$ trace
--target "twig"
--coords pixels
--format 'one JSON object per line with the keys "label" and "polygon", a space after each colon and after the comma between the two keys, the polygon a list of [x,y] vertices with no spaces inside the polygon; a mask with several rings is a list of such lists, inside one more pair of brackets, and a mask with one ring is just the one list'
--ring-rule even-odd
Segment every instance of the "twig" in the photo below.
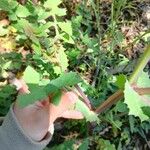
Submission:
{"label": "twig", "polygon": [[145,50],[143,54],[135,68],[129,80],[130,84],[132,84],[136,82],[139,76],[147,64],[150,59],[150,45],[148,45]]}

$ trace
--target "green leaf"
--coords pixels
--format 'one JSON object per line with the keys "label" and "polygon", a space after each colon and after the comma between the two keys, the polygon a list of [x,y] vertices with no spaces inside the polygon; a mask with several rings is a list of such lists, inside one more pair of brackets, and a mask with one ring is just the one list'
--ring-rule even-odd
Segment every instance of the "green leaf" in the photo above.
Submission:
{"label": "green leaf", "polygon": [[5,29],[0,23],[0,36],[4,36],[5,35],[8,33],[8,29]]}
{"label": "green leaf", "polygon": [[125,37],[124,36],[122,32],[118,31],[117,31],[115,35],[115,40],[117,44],[121,45],[123,40],[124,40]]}
{"label": "green leaf", "polygon": [[36,34],[40,34],[46,30],[50,27],[52,26],[52,22],[47,22],[49,23],[46,23],[36,28],[38,29],[35,30]]}
{"label": "green leaf", "polygon": [[24,107],[30,104],[32,104],[37,101],[43,100],[43,99],[47,98],[47,94],[44,88],[44,86],[40,86],[37,84],[28,84],[29,89],[30,93],[28,94],[22,94],[18,95],[17,101],[18,99],[19,106]]}
{"label": "green leaf", "polygon": [[67,55],[66,55],[65,50],[62,45],[60,48],[60,50],[59,48],[57,55],[56,53],[57,57],[57,58],[59,62],[61,72],[59,73],[62,73],[66,71],[69,64],[68,63]]}
{"label": "green leaf", "polygon": [[141,107],[148,105],[142,100],[142,96],[140,96],[137,92],[136,93],[130,85],[128,81],[126,81],[125,86],[124,95],[125,99],[124,101],[127,105],[129,109],[129,115],[133,115],[140,118],[142,122],[143,121],[149,119],[147,115],[144,114]]}
{"label": "green leaf", "polygon": [[3,66],[2,69],[6,70],[7,69],[11,66],[12,61],[10,61],[6,62]]}
{"label": "green leaf", "polygon": [[119,87],[120,89],[124,89],[124,88],[126,81],[126,76],[122,74],[119,75],[115,78],[117,78],[117,82],[116,80],[115,85]]}
{"label": "green leaf", "polygon": [[41,55],[41,48],[40,44],[35,44],[34,42],[31,46],[33,49],[35,53],[35,54],[40,55]]}
{"label": "green leaf", "polygon": [[28,17],[30,14],[29,10],[24,6],[19,4],[17,7],[16,12],[15,12],[18,17]]}
{"label": "green leaf", "polygon": [[39,85],[41,86],[45,86],[51,81],[48,79],[42,79],[41,81],[40,79]]}
{"label": "green leaf", "polygon": [[51,13],[56,15],[59,16],[65,16],[66,14],[66,9],[64,8],[59,9],[61,8],[56,8],[52,10]]}
{"label": "green leaf", "polygon": [[80,77],[77,73],[73,72],[68,72],[70,73],[65,73],[61,75],[61,76],[56,79],[51,81],[46,87],[46,90],[48,94],[55,92],[55,91],[60,89],[60,90],[66,86],[72,86],[82,81]]}
{"label": "green leaf", "polygon": [[72,44],[75,44],[74,41],[71,36],[70,36],[66,33],[62,33],[61,32],[60,37],[64,42]]}
{"label": "green leaf", "polygon": [[44,9],[40,7],[40,9],[39,7],[37,11],[38,13],[37,12],[38,17],[38,21],[47,19],[50,15],[50,13],[46,11],[44,10],[46,9]]}
{"label": "green leaf", "polygon": [[6,11],[10,12],[11,10],[12,12],[12,8],[13,9],[19,4],[17,2],[13,1],[9,1],[9,2],[6,0],[0,0],[0,9]]}
{"label": "green leaf", "polygon": [[40,77],[39,75],[32,67],[28,66],[25,71],[24,74],[23,78],[28,84],[30,93],[28,94],[22,94],[18,96],[19,105],[23,107],[33,103],[36,101],[45,99],[48,95],[53,94],[54,94],[53,101],[54,104],[57,105],[58,105],[61,97],[61,89],[65,87],[66,86],[72,86],[80,82],[81,82],[81,78],[75,73],[74,72],[66,73],[62,75],[58,78],[54,80],[53,80],[48,84],[47,85],[47,80],[45,84],[44,85],[41,81],[40,83]]}
{"label": "green leaf", "polygon": [[63,2],[60,0],[55,0],[55,2],[51,1],[52,0],[48,0],[44,3],[44,7],[49,9],[50,10],[52,15],[62,16],[66,15],[66,9],[57,7]]}
{"label": "green leaf", "polygon": [[9,85],[7,85],[1,88],[0,89],[0,101],[3,99],[9,98],[13,98],[10,96],[15,93],[16,93],[16,89],[15,86]]}
{"label": "green leaf", "polygon": [[82,143],[79,148],[79,150],[88,150],[89,148],[89,139],[84,139]]}
{"label": "green leaf", "polygon": [[133,134],[136,129],[136,120],[135,122],[136,118],[132,116],[129,116],[129,121],[131,134],[132,132]]}
{"label": "green leaf", "polygon": [[12,11],[9,15],[9,20],[13,21],[17,21],[18,18],[17,17],[15,13],[13,12]]}
{"label": "green leaf", "polygon": [[0,9],[6,11],[10,11],[12,9],[9,7],[9,3],[5,0],[1,0],[0,3]]}
{"label": "green leaf", "polygon": [[56,8],[63,2],[60,0],[55,0],[55,2],[50,0],[48,0],[44,3],[44,7],[47,8],[54,9],[52,8]]}
{"label": "green leaf", "polygon": [[61,29],[61,30],[65,32],[69,35],[72,36],[72,26],[70,21],[66,21],[68,22],[59,22],[58,25]]}
{"label": "green leaf", "polygon": [[22,31],[23,32],[24,32],[26,36],[30,38],[30,41],[31,39],[34,43],[32,44],[37,44],[35,45],[40,46],[39,40],[34,33],[35,31],[35,26],[34,28],[35,25],[30,23],[26,20],[24,19],[20,19],[19,21],[18,19],[18,24],[17,28],[19,28],[17,30],[21,29]]}
{"label": "green leaf", "polygon": [[40,75],[39,74],[33,67],[29,66],[28,66],[24,72],[23,79],[26,83],[31,84],[39,84],[40,79]]}
{"label": "green leaf", "polygon": [[61,73],[61,68],[58,66],[54,66],[53,69],[54,69],[54,73],[58,75],[62,74]]}
{"label": "green leaf", "polygon": [[97,149],[102,150],[116,150],[115,145],[110,143],[110,141],[109,140],[105,140],[101,138],[101,139],[98,140],[98,144]]}
{"label": "green leaf", "polygon": [[142,109],[143,113],[149,117],[150,119],[150,107],[149,106],[146,106],[142,107]]}
{"label": "green leaf", "polygon": [[85,103],[80,100],[77,100],[76,105],[75,103],[76,107],[75,105],[75,110],[80,111],[86,119],[86,121],[93,122],[95,122],[95,120],[98,124],[100,120],[99,121],[98,115],[89,109],[85,104]]}
{"label": "green leaf", "polygon": [[115,107],[115,110],[119,112],[128,112],[127,105],[121,101],[118,101]]}
{"label": "green leaf", "polygon": [[150,87],[150,79],[148,73],[144,72],[142,72],[138,79],[137,83],[138,87]]}
{"label": "green leaf", "polygon": [[52,102],[54,105],[58,105],[61,99],[62,94],[61,90],[59,90],[55,92],[52,98]]}

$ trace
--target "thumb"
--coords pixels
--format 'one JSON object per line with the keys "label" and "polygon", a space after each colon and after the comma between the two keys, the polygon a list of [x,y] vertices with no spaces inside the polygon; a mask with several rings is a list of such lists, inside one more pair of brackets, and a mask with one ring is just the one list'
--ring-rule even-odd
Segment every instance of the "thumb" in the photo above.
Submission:
{"label": "thumb", "polygon": [[81,112],[74,110],[68,110],[64,112],[61,116],[62,117],[68,119],[83,119],[84,117]]}

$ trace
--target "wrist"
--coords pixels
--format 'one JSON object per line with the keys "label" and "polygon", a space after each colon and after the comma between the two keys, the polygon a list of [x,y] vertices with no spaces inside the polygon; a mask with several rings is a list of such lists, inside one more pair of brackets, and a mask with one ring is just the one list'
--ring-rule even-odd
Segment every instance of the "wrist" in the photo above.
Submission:
{"label": "wrist", "polygon": [[49,127],[48,122],[44,123],[45,121],[40,122],[41,118],[40,119],[38,115],[35,114],[39,114],[37,113],[39,112],[33,109],[19,108],[16,104],[13,109],[13,111],[17,120],[18,123],[24,131],[26,135],[32,139],[34,141],[39,142],[46,138],[48,134],[48,131]]}

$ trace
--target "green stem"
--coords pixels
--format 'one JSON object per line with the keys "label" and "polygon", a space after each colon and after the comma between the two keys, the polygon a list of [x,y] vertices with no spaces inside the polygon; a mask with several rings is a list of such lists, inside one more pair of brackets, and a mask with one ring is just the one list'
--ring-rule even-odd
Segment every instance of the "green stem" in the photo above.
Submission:
{"label": "green stem", "polygon": [[139,76],[143,70],[150,59],[150,45],[148,45],[142,56],[139,61],[137,65],[135,66],[137,66],[133,72],[129,80],[130,84],[132,84],[136,82]]}

